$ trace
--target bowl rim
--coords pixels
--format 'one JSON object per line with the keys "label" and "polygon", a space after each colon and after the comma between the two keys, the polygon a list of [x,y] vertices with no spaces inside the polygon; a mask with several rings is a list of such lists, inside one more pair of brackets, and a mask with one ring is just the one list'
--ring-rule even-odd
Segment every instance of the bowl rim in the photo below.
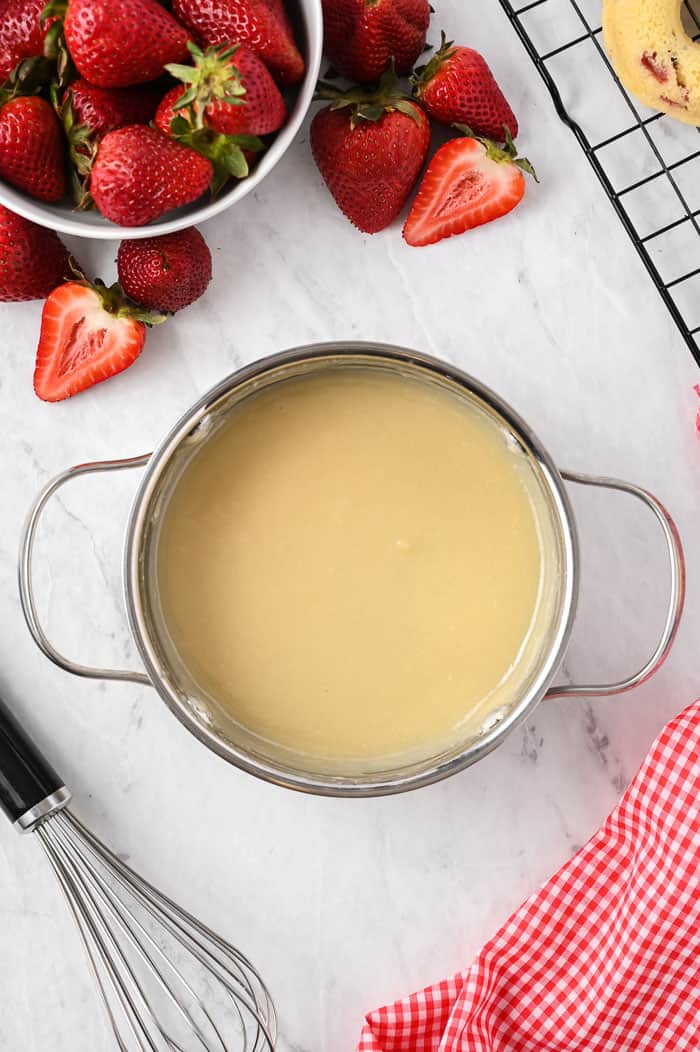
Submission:
{"label": "bowl rim", "polygon": [[100,222],[93,225],[74,218],[74,211],[66,209],[65,214],[55,212],[0,179],[0,204],[22,217],[61,234],[102,241],[130,239],[141,239],[169,234],[198,225],[232,207],[253,191],[281,160],[293,142],[305,119],[312,101],[321,67],[323,44],[323,21],[321,0],[297,0],[306,36],[306,71],[288,120],[264,155],[255,171],[228,192],[209,203],[164,220],[137,227],[122,227],[100,217]]}

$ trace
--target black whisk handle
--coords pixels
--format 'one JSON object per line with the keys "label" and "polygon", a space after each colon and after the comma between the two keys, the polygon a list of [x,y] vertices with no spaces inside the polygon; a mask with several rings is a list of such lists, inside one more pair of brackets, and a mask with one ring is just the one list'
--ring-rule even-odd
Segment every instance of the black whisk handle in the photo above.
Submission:
{"label": "black whisk handle", "polygon": [[45,818],[65,807],[70,800],[70,794],[59,776],[48,763],[0,698],[0,808],[19,831],[30,831]]}

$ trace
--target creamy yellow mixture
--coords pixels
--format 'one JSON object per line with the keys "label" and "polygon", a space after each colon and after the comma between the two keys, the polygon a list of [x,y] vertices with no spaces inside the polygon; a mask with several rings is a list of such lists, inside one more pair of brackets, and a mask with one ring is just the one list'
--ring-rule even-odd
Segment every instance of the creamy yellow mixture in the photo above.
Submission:
{"label": "creamy yellow mixture", "polygon": [[510,701],[531,673],[553,598],[542,557],[543,542],[534,472],[495,420],[448,390],[377,370],[344,368],[280,382],[244,401],[186,468],[166,508],[158,545],[158,577],[163,616],[176,650],[202,693],[253,733],[297,752],[334,761],[369,762],[396,755],[429,755],[479,723],[496,704]]}

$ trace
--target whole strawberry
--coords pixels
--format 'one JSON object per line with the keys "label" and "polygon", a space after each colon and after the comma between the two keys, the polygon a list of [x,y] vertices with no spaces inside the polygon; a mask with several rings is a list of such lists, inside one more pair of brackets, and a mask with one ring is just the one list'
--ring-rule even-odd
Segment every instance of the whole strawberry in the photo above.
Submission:
{"label": "whole strawberry", "polygon": [[324,23],[324,49],[334,68],[349,79],[363,83],[371,83],[378,80],[393,60],[397,72],[402,75],[410,72],[425,47],[430,15],[429,0],[322,0]]}
{"label": "whole strawberry", "polygon": [[0,83],[5,81],[18,64],[25,59],[41,55],[45,36],[51,22],[41,24],[40,17],[46,5],[44,0],[0,0]]}
{"label": "whole strawberry", "polygon": [[5,101],[0,110],[0,178],[36,198],[49,202],[56,202],[63,196],[65,185],[63,151],[60,125],[54,111],[48,102],[37,96],[18,96]]}
{"label": "whole strawberry", "polygon": [[0,301],[14,302],[44,298],[54,289],[71,276],[71,270],[69,253],[54,231],[49,230],[15,214],[0,204]]}
{"label": "whole strawberry", "polygon": [[121,87],[142,83],[159,77],[165,64],[185,58],[188,33],[157,0],[69,0],[64,19],[65,40],[72,59],[81,76],[91,83],[103,87]]}
{"label": "whole strawberry", "polygon": [[284,100],[268,69],[255,52],[243,45],[210,48],[205,53],[191,45],[194,58],[194,66],[169,65],[167,71],[185,81],[185,86],[175,86],[166,94],[156,112],[155,125],[165,133],[170,135],[172,120],[189,98],[199,114],[203,114],[203,123],[213,131],[226,135],[265,135],[277,131],[285,121],[287,113]]}
{"label": "whole strawberry", "polygon": [[108,133],[101,141],[92,170],[90,188],[95,203],[105,217],[122,226],[141,226],[176,208],[186,205],[201,196],[210,184],[213,174],[212,163],[199,154],[164,135],[161,131],[142,125],[131,125]]}
{"label": "whole strawberry", "polygon": [[336,203],[357,228],[368,233],[375,233],[387,227],[401,211],[421,171],[430,144],[430,128],[425,113],[399,91],[396,75],[390,70],[382,79],[377,94],[365,94],[358,89],[340,94],[327,85],[320,85],[320,96],[334,99],[332,105],[319,111],[311,123],[311,147],[315,161]]}
{"label": "whole strawberry", "polygon": [[154,310],[173,313],[188,306],[203,295],[212,277],[212,260],[207,244],[198,230],[192,228],[159,237],[123,241],[119,248],[117,261],[119,280],[124,292],[137,303]]}
{"label": "whole strawberry", "polygon": [[140,85],[124,88],[105,88],[96,86],[81,78],[73,82],[63,94],[62,105],[64,112],[70,107],[72,127],[85,127],[98,140],[110,131],[129,124],[147,124],[155,114],[163,90],[151,85]]}
{"label": "whole strawberry", "polygon": [[92,201],[89,191],[90,175],[100,140],[109,132],[129,124],[147,124],[154,114],[163,90],[149,84],[123,88],[104,88],[93,85],[81,78],[75,81],[64,91],[58,112],[62,121],[69,149],[71,184],[74,200],[78,209],[90,208]]}
{"label": "whole strawberry", "polygon": [[484,58],[475,50],[464,47],[455,47],[452,42],[447,42],[443,32],[441,47],[427,65],[417,70],[414,79],[414,93],[433,120],[446,124],[463,123],[472,128],[476,134],[498,142],[505,142],[505,127],[513,140],[518,135],[518,122]]}
{"label": "whole strawberry", "polygon": [[192,34],[201,46],[222,46],[237,41],[247,45],[257,52],[281,84],[293,84],[301,80],[304,73],[304,61],[294,41],[288,21],[280,16],[278,4],[273,0],[173,0],[173,14]]}
{"label": "whole strawberry", "polygon": [[293,37],[293,31],[289,17],[284,5],[283,0],[263,0],[266,4],[285,27],[290,37]]}

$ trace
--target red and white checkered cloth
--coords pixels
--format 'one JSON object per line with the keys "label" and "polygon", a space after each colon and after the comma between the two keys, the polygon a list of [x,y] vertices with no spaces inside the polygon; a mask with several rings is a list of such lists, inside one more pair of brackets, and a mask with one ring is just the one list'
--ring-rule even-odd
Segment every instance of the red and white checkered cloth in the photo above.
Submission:
{"label": "red and white checkered cloth", "polygon": [[468,971],[368,1015],[357,1052],[700,1052],[700,700],[665,727],[627,793],[597,834],[542,889],[529,898],[485,947]]}

